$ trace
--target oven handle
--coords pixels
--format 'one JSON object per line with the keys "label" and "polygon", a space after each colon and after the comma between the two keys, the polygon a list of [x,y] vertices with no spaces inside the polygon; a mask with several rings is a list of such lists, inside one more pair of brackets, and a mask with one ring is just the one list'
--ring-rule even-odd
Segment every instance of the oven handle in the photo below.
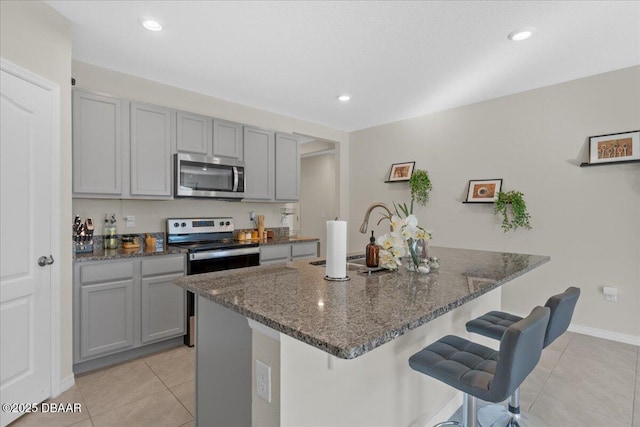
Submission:
{"label": "oven handle", "polygon": [[215,250],[198,252],[189,254],[190,261],[194,261],[201,260],[222,258],[242,255],[259,254],[259,247],[252,247],[250,248],[231,249],[221,250]]}

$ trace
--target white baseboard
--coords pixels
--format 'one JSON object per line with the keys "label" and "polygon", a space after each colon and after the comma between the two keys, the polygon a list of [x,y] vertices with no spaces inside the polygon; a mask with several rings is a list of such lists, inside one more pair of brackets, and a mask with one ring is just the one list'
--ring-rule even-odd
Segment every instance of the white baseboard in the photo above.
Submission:
{"label": "white baseboard", "polygon": [[596,328],[579,325],[571,324],[568,329],[568,331],[591,336],[638,346],[640,346],[640,337]]}
{"label": "white baseboard", "polygon": [[423,426],[426,427],[430,427],[442,422],[449,420],[462,405],[463,403],[463,392],[457,392],[455,396],[434,416]]}
{"label": "white baseboard", "polygon": [[59,388],[60,394],[70,389],[75,383],[75,379],[74,374],[70,374],[70,375],[61,380],[60,386]]}
{"label": "white baseboard", "polygon": [[[581,334],[614,341],[633,345],[640,346],[640,336],[629,335],[602,329],[585,326],[571,323],[567,331]],[[515,315],[522,317],[526,317],[528,314],[516,313]]]}

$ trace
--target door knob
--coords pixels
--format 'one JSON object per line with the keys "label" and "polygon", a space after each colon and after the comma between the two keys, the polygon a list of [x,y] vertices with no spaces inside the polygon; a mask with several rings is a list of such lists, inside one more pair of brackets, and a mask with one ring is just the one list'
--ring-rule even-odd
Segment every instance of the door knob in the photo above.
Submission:
{"label": "door knob", "polygon": [[38,265],[41,266],[50,265],[54,263],[54,260],[52,255],[48,256],[50,257],[43,256],[39,257],[38,260]]}

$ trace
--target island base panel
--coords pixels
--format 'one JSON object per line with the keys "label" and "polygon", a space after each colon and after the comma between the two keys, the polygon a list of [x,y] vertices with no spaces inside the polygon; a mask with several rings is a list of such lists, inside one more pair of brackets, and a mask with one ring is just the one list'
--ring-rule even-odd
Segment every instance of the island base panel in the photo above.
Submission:
{"label": "island base panel", "polygon": [[248,325],[246,317],[199,296],[196,302],[196,426],[205,427],[214,426],[237,427],[250,427],[252,410],[252,332]]}

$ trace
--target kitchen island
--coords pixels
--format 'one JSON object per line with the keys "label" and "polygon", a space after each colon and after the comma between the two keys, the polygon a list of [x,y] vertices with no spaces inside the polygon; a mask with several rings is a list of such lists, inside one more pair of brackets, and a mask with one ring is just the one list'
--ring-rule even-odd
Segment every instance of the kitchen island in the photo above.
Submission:
{"label": "kitchen island", "polygon": [[[174,283],[197,294],[196,417],[197,425],[294,426],[353,425],[384,426],[423,425],[455,396],[455,390],[411,372],[407,358],[430,342],[450,333],[464,335],[464,322],[500,305],[500,286],[545,263],[550,258],[543,256],[445,248],[430,248],[430,255],[439,257],[441,267],[427,275],[403,271],[366,274],[350,271],[351,280],[344,282],[324,281],[325,267],[304,261],[176,278]],[[271,367],[271,403],[257,396],[253,372],[257,359]]]}

